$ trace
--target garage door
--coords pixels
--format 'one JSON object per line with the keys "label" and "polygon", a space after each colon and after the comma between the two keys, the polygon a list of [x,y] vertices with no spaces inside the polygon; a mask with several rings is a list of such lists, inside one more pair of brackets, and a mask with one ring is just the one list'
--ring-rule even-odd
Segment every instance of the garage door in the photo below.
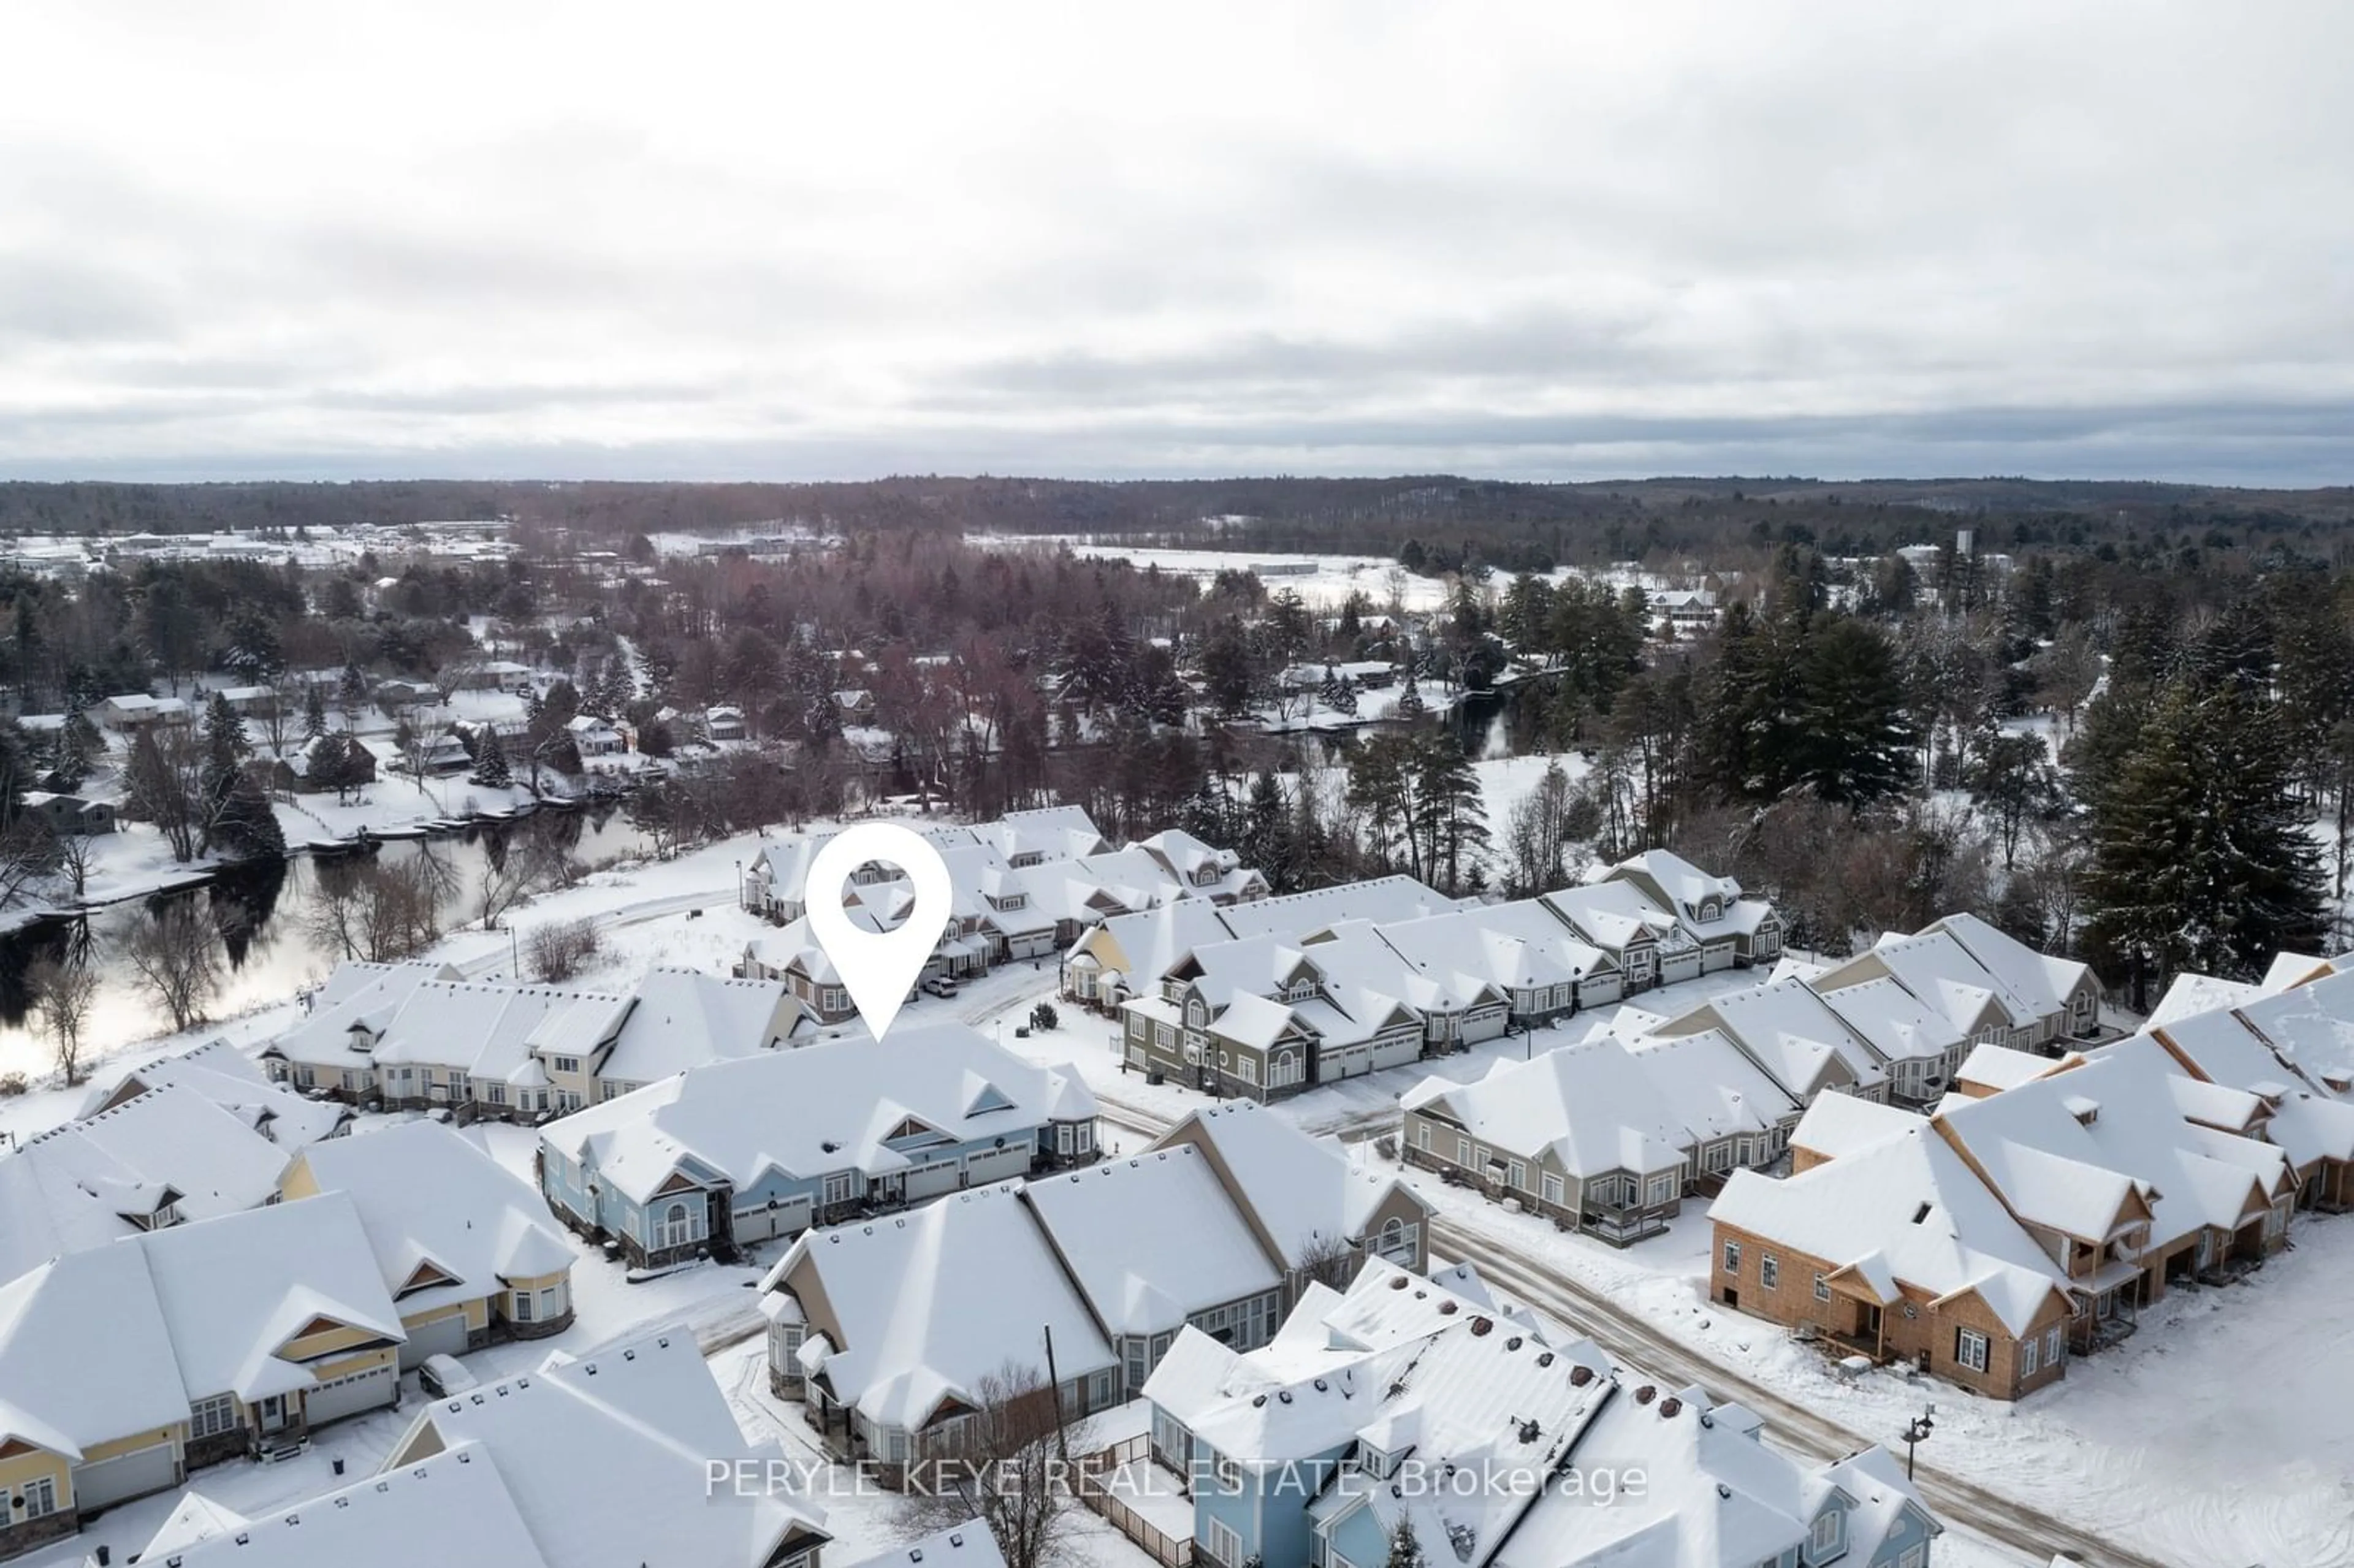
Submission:
{"label": "garage door", "polygon": [[315,1387],[307,1393],[305,1406],[309,1422],[313,1426],[358,1412],[393,1404],[398,1386],[396,1370],[388,1365],[366,1372],[352,1374]]}
{"label": "garage door", "polygon": [[810,1217],[808,1199],[801,1197],[775,1205],[736,1210],[733,1218],[735,1238],[742,1245],[795,1234],[808,1226]]}
{"label": "garage door", "polygon": [[172,1488],[180,1482],[172,1446],[169,1441],[74,1469],[72,1478],[77,1507],[85,1511],[125,1499]]}
{"label": "garage door", "polygon": [[950,1159],[911,1169],[906,1179],[906,1197],[912,1202],[956,1190],[959,1183],[959,1166],[956,1160]]}
{"label": "garage door", "polygon": [[398,1365],[402,1371],[413,1370],[428,1357],[436,1354],[461,1355],[469,1348],[465,1315],[461,1309],[440,1319],[406,1329],[408,1338],[399,1350]]}

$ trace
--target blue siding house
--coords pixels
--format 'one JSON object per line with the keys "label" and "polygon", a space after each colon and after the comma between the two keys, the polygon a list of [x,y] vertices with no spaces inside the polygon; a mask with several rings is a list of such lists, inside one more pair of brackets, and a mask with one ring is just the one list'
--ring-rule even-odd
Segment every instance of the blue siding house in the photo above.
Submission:
{"label": "blue siding house", "polygon": [[579,1234],[615,1243],[634,1266],[661,1266],[701,1255],[730,1256],[742,1246],[1003,1180],[1096,1160],[1096,1102],[1075,1069],[1047,1069],[1016,1058],[964,1024],[902,1027],[882,1043],[858,1038],[699,1066],[554,1121],[540,1132],[539,1186],[553,1210]]}

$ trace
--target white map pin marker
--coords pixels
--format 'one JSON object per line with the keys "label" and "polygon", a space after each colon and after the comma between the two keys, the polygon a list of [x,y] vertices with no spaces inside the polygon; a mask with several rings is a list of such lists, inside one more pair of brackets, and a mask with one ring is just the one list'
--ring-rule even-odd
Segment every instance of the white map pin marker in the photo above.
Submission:
{"label": "white map pin marker", "polygon": [[[803,894],[811,931],[834,968],[871,1034],[879,1040],[896,1018],[943,932],[952,904],[949,872],[931,842],[906,827],[886,823],[864,823],[846,828],[822,847],[811,863]],[[914,890],[913,906],[906,920],[895,929],[878,932],[856,925],[844,908],[843,891],[851,874],[864,864],[880,862],[896,866],[907,875]]]}

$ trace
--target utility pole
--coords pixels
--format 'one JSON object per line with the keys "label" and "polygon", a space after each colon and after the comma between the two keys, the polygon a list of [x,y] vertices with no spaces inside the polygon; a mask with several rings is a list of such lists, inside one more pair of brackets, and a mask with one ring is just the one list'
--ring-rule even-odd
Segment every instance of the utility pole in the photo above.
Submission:
{"label": "utility pole", "polygon": [[1043,1325],[1042,1329],[1052,1400],[1054,1404],[1055,1433],[1058,1454],[1066,1478],[1071,1474],[1067,1445],[1066,1425],[1061,1401],[1061,1386],[1057,1372],[1052,1339],[1051,1325]]}

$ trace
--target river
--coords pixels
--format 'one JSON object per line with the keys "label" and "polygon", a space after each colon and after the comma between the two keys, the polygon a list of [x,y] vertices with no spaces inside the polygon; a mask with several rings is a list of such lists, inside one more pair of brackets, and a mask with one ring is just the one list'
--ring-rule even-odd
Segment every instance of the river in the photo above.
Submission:
{"label": "river", "polygon": [[[170,1021],[147,994],[122,952],[122,938],[164,898],[194,901],[218,936],[221,984],[206,1007],[213,1017],[228,1017],[291,996],[319,980],[334,966],[331,954],[314,942],[307,927],[323,882],[357,874],[366,863],[365,852],[332,856],[295,855],[285,860],[233,866],[196,888],[109,906],[84,918],[48,921],[0,937],[0,1076],[20,1072],[36,1080],[55,1069],[54,1052],[27,1010],[26,973],[43,956],[63,957],[77,945],[89,944],[102,978],[85,1032],[85,1062],[94,1062],[127,1045],[169,1031]],[[445,932],[480,918],[478,895],[485,870],[509,850],[538,839],[559,844],[576,859],[591,865],[649,853],[649,844],[617,809],[599,810],[544,810],[508,823],[481,824],[447,836],[387,842],[371,853],[381,862],[428,855],[439,872]]]}

